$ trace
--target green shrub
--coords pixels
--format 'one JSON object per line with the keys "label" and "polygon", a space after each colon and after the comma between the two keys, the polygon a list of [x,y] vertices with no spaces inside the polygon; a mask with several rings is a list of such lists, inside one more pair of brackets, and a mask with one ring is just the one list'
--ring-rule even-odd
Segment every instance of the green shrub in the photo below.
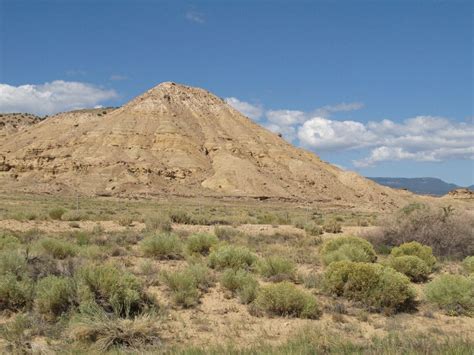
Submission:
{"label": "green shrub", "polygon": [[134,315],[140,313],[150,302],[144,292],[143,286],[139,279],[130,273],[120,269],[116,265],[106,264],[104,265],[90,265],[85,267],[79,271],[78,276],[79,291],[80,302],[87,304],[91,302],[96,303],[109,312],[113,311],[116,315],[125,316]]}
{"label": "green shrub", "polygon": [[467,273],[474,273],[474,256],[468,256],[463,260],[462,264],[464,268]]}
{"label": "green shrub", "polygon": [[474,316],[474,277],[467,277],[460,275],[445,274],[438,277],[426,285],[425,290],[425,294],[428,301],[436,304],[450,315],[463,315]]}
{"label": "green shrub", "polygon": [[328,265],[335,262],[344,260],[362,262],[375,262],[377,258],[376,254],[371,244],[367,241],[361,238],[350,236],[344,236],[342,237],[333,238],[324,242],[321,248],[320,253],[324,264]]}
{"label": "green shrub", "polygon": [[214,229],[214,233],[217,237],[219,240],[223,240],[228,241],[235,237],[240,233],[238,229],[231,227],[215,227]]}
{"label": "green shrub", "polygon": [[304,318],[315,319],[319,318],[322,313],[315,297],[308,293],[299,289],[294,285],[285,281],[283,282],[263,287],[259,291],[255,303],[256,308],[261,310],[271,315],[295,317]]}
{"label": "green shrub", "polygon": [[8,234],[0,234],[0,251],[6,250],[10,250],[15,249],[21,244],[19,239],[16,237],[12,235]]}
{"label": "green shrub", "polygon": [[295,275],[296,267],[294,263],[290,260],[282,257],[276,256],[271,256],[262,260],[257,264],[257,268],[260,274],[270,280],[278,282],[285,280],[290,280],[294,279]]}
{"label": "green shrub", "polygon": [[172,231],[172,225],[170,217],[164,214],[157,214],[157,215],[146,217],[145,222],[146,230],[150,232],[157,232],[155,231],[164,232],[168,232],[168,233]]}
{"label": "green shrub", "polygon": [[237,269],[251,269],[257,261],[257,257],[251,252],[247,249],[243,247],[235,246],[223,246],[218,249],[212,252],[209,257],[209,264],[211,268],[220,269],[230,268]]}
{"label": "green shrub", "polygon": [[54,220],[61,220],[62,216],[67,212],[67,210],[63,208],[53,208],[55,209],[51,209],[48,214],[49,214],[49,217]]}
{"label": "green shrub", "polygon": [[145,238],[141,243],[140,246],[145,256],[152,257],[160,259],[177,259],[181,257],[182,249],[182,244],[176,235],[172,234],[164,233],[159,234]]}
{"label": "green shrub", "polygon": [[78,251],[76,246],[66,241],[61,240],[57,239],[48,238],[40,241],[40,245],[44,252],[49,255],[56,259],[65,259],[68,257],[75,256]]}
{"label": "green shrub", "polygon": [[342,231],[342,227],[340,223],[336,220],[334,219],[332,219],[325,222],[323,226],[323,230],[328,233],[341,233]]}
{"label": "green shrub", "polygon": [[32,304],[34,287],[32,282],[28,277],[20,278],[11,273],[0,275],[0,310],[19,310]]}
{"label": "green shrub", "polygon": [[206,289],[210,286],[211,282],[207,269],[207,268],[201,265],[193,265],[179,272],[164,272],[162,276],[164,283],[169,287],[172,292],[172,296],[175,303],[185,308],[189,308],[198,304],[200,296],[200,292],[199,289]]}
{"label": "green shrub", "polygon": [[402,244],[398,247],[394,247],[391,252],[391,256],[396,257],[407,255],[411,255],[416,256],[423,260],[430,269],[430,272],[436,263],[436,259],[433,255],[431,247],[423,245],[417,242],[411,242]]}
{"label": "green shrub", "polygon": [[426,281],[430,273],[430,269],[424,261],[418,257],[413,255],[403,255],[398,257],[391,257],[388,262],[388,265],[397,271],[409,277],[411,281],[416,282],[421,282]]}
{"label": "green shrub", "polygon": [[208,234],[193,234],[187,239],[186,244],[186,248],[189,254],[197,254],[208,255],[212,247],[218,243],[218,240],[216,236]]}
{"label": "green shrub", "polygon": [[170,218],[173,223],[184,224],[193,224],[193,220],[192,216],[185,211],[180,210],[178,211],[174,211],[170,213]]}
{"label": "green shrub", "polygon": [[318,236],[322,234],[323,234],[323,228],[314,222],[311,222],[304,224],[303,228],[308,235],[314,236]]}
{"label": "green shrub", "polygon": [[21,255],[16,251],[5,251],[0,254],[0,275],[10,274],[14,275],[18,278],[22,278],[26,274],[27,270],[27,261],[25,256]]}
{"label": "green shrub", "polygon": [[71,306],[76,302],[76,288],[73,279],[66,277],[48,276],[38,281],[36,291],[35,303],[39,313],[43,314],[51,318],[54,318],[68,311]]}
{"label": "green shrub", "polygon": [[343,296],[347,298],[361,303],[376,309],[387,309],[395,311],[404,309],[412,305],[415,295],[415,293],[410,284],[410,280],[404,275],[389,267],[383,267],[382,265],[369,263],[345,261],[340,261],[329,264],[324,276],[325,287],[332,293],[338,296]]}
{"label": "green shrub", "polygon": [[244,304],[250,303],[255,299],[259,285],[258,282],[253,275],[246,271],[241,269],[237,270],[231,269],[227,269],[221,276],[220,281],[221,285],[225,288],[229,290],[234,294],[238,296],[239,300]]}
{"label": "green shrub", "polygon": [[74,210],[72,211],[68,211],[62,214],[61,218],[60,219],[64,221],[82,221],[87,219],[88,218],[86,213],[83,211],[78,210]]}

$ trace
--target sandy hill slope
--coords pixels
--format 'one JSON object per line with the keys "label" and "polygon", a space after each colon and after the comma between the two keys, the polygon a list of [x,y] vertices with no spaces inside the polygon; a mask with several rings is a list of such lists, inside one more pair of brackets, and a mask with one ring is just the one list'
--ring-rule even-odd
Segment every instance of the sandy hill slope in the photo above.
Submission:
{"label": "sandy hill slope", "polygon": [[404,203],[409,193],[396,191],[379,185],[352,172],[346,172],[319,159],[315,154],[296,148],[275,134],[268,131],[241,114],[214,95],[202,89],[166,82],[152,89],[120,108],[103,113],[91,110],[59,114],[12,135],[0,145],[0,185],[29,192],[72,192],[76,190],[83,194],[114,195],[120,196],[161,195],[274,198],[284,200],[331,202],[350,207],[363,205],[379,208],[390,208]]}
{"label": "sandy hill slope", "polygon": [[13,134],[29,126],[40,122],[41,118],[35,115],[26,113],[0,113],[0,141],[8,136]]}

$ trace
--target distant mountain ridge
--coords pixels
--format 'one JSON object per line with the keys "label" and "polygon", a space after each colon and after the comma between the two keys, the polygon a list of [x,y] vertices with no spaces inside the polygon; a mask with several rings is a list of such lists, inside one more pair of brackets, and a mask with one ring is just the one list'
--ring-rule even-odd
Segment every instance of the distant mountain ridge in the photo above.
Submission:
{"label": "distant mountain ridge", "polygon": [[[449,183],[437,178],[422,177],[424,178],[409,178],[375,177],[367,177],[370,179],[382,185],[387,186],[394,188],[401,189],[406,189],[412,192],[419,194],[442,196],[455,189],[461,188],[462,187],[455,184]],[[474,185],[472,185],[466,188],[473,190],[474,189]]]}

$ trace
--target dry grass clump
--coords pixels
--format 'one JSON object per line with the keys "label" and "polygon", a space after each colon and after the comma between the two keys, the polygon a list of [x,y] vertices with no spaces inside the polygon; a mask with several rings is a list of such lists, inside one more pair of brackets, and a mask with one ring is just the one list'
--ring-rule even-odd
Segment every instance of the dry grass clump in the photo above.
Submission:
{"label": "dry grass clump", "polygon": [[229,241],[239,235],[240,233],[238,229],[232,227],[222,226],[218,226],[214,227],[214,233],[217,237],[220,240],[225,241]]}
{"label": "dry grass clump", "polygon": [[260,288],[254,303],[254,307],[270,315],[293,317],[315,319],[319,318],[322,312],[316,298],[307,292],[304,291],[297,288],[294,284],[285,281],[283,282],[267,286]]}
{"label": "dry grass clump", "polygon": [[441,308],[445,310],[448,315],[461,315],[474,316],[474,276],[467,277],[460,275],[445,274],[436,278],[425,286],[425,293],[427,300],[438,305]]}
{"label": "dry grass clump", "polygon": [[367,241],[361,238],[349,236],[345,236],[326,240],[321,247],[320,252],[324,265],[328,265],[335,262],[344,260],[362,262],[375,262],[377,258],[376,254],[371,244]]}
{"label": "dry grass clump", "polygon": [[423,245],[430,246],[436,256],[441,256],[460,259],[474,254],[474,219],[465,213],[455,211],[451,208],[438,209],[434,209],[424,205],[416,204],[412,204],[403,209],[396,214],[382,221],[381,225],[379,230],[365,235],[366,239],[372,242],[378,250],[382,250],[403,244],[404,243],[415,241]]}
{"label": "dry grass clump", "polygon": [[415,292],[410,284],[410,280],[404,275],[389,267],[385,267],[381,265],[361,262],[339,261],[330,264],[325,273],[325,286],[329,292],[338,296],[343,296],[347,298],[361,303],[376,310],[397,311],[406,309],[413,305],[415,296]]}
{"label": "dry grass clump", "polygon": [[186,242],[186,249],[189,254],[195,254],[208,255],[212,247],[218,243],[218,239],[215,235],[201,233],[199,234],[194,234],[189,237]]}
{"label": "dry grass clump", "polygon": [[176,235],[167,233],[162,233],[156,235],[150,236],[146,238],[141,242],[140,246],[145,256],[149,257],[153,257],[159,259],[176,259],[181,258],[182,254],[182,243]]}
{"label": "dry grass clump", "polygon": [[168,232],[168,233],[172,231],[172,222],[169,216],[164,214],[157,214],[152,216],[148,216],[145,220],[145,224],[147,232]]}
{"label": "dry grass clump", "polygon": [[244,247],[227,245],[219,248],[213,251],[209,256],[209,267],[220,270],[228,268],[239,269],[243,269],[247,270],[252,269],[257,261],[257,256]]}
{"label": "dry grass clump", "polygon": [[258,290],[259,284],[255,277],[247,271],[243,270],[226,269],[223,273],[220,278],[220,282],[222,286],[230,291],[239,298],[240,302],[244,304],[248,304],[254,301]]}
{"label": "dry grass clump", "polygon": [[156,346],[161,344],[160,334],[160,320],[156,317],[152,315],[146,314],[139,315],[132,319],[124,319],[106,313],[102,310],[97,308],[92,307],[78,314],[74,317],[68,330],[70,338],[76,342],[88,345],[92,345],[92,349],[98,352],[104,352],[121,349],[126,349],[129,351],[135,351],[147,346]]}
{"label": "dry grass clump", "polygon": [[342,226],[338,220],[334,219],[330,219],[326,221],[325,221],[323,225],[323,228],[324,232],[331,233],[341,233],[342,231]]}
{"label": "dry grass clump", "polygon": [[281,257],[277,256],[270,256],[260,260],[257,264],[257,269],[259,273],[267,279],[271,281],[278,282],[285,280],[292,280],[295,278],[296,266],[292,261],[286,258]]}

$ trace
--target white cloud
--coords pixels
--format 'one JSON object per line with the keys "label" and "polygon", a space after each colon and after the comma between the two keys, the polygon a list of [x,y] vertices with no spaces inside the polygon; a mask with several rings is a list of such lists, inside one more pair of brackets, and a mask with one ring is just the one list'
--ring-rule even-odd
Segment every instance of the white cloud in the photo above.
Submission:
{"label": "white cloud", "polygon": [[356,167],[369,167],[383,161],[398,161],[403,160],[426,161],[441,161],[449,159],[474,159],[474,124],[454,122],[442,117],[419,116],[404,121],[400,123],[396,123],[390,120],[384,120],[365,124],[354,121],[339,121],[318,117],[311,118],[298,128],[298,137],[302,145],[319,150],[336,151],[352,149],[370,148],[371,152],[368,157],[353,162]]}
{"label": "white cloud", "polygon": [[29,84],[17,86],[13,86],[6,84],[0,84],[0,112],[26,112],[40,115],[53,114],[58,112],[90,107],[94,107],[104,101],[115,98],[119,95],[113,90],[103,89],[91,84],[79,82],[57,80],[39,85]]}
{"label": "white cloud", "polygon": [[256,120],[260,119],[263,113],[263,108],[260,106],[251,104],[247,102],[238,100],[237,98],[233,97],[227,97],[229,98],[225,98],[226,103],[228,104],[246,116],[255,120]]}
{"label": "white cloud", "polygon": [[196,23],[200,24],[204,24],[205,22],[205,18],[203,14],[193,10],[188,10],[185,14],[185,18],[190,21]]}
{"label": "white cloud", "polygon": [[376,139],[375,135],[366,128],[362,123],[354,121],[336,121],[321,117],[315,117],[306,121],[303,125],[298,128],[298,137],[303,146],[324,150],[337,150],[363,147],[369,144]]}
{"label": "white cloud", "polygon": [[270,110],[266,112],[266,116],[269,121],[276,125],[283,126],[289,126],[301,123],[306,120],[306,115],[304,112],[295,110]]}

